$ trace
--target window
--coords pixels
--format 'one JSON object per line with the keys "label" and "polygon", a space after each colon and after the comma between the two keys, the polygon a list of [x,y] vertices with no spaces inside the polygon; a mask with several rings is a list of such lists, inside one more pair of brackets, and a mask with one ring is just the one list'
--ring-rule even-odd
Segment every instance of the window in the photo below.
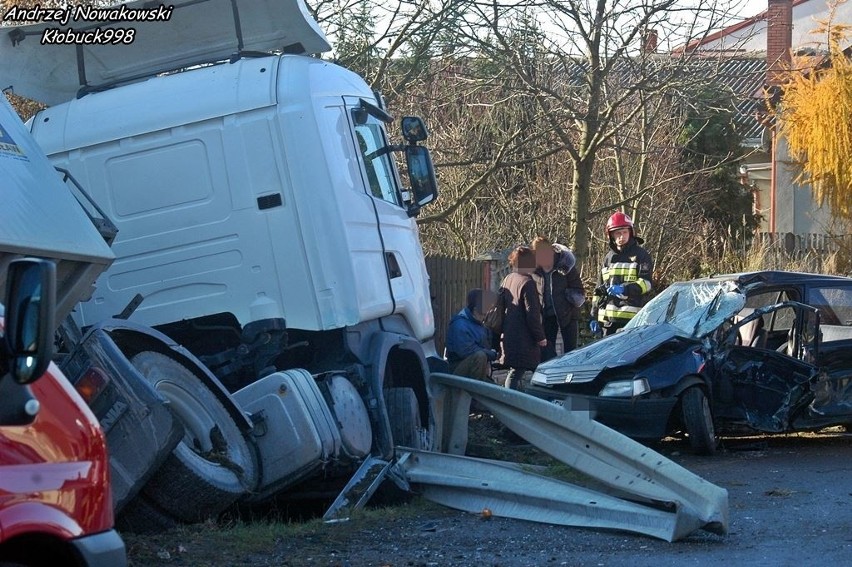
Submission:
{"label": "window", "polygon": [[[746,303],[746,308],[757,309],[788,301],[796,301],[798,295],[795,291],[789,290],[777,290],[763,291],[749,296]],[[795,313],[790,309],[782,309],[784,310],[774,311],[763,315],[764,328],[771,331],[789,330],[792,326],[795,319]]]}
{"label": "window", "polygon": [[385,137],[380,123],[371,116],[366,123],[355,127],[357,141],[364,160],[370,194],[375,197],[394,204],[400,204],[389,153],[385,153],[378,151],[386,147]]}
{"label": "window", "polygon": [[808,304],[820,310],[821,323],[828,325],[841,325],[848,326],[852,325],[852,286],[844,287],[827,287],[811,288],[808,292],[809,296],[808,300]]}

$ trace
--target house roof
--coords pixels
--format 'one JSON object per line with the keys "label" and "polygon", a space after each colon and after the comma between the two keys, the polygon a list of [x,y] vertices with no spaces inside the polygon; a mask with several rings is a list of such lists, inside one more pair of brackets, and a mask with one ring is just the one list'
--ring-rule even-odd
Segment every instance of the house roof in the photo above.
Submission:
{"label": "house roof", "polygon": [[[706,88],[720,95],[729,97],[733,105],[734,114],[733,118],[735,129],[745,147],[759,147],[763,145],[764,127],[758,116],[763,107],[765,79],[767,69],[765,53],[757,53],[728,55],[695,53],[687,56],[660,53],[645,59],[630,58],[619,61],[607,79],[615,86],[629,87],[640,79],[654,77],[658,79],[654,86],[658,88],[665,88],[669,81],[688,86],[688,91],[695,92]],[[584,88],[587,84],[586,74],[588,62],[584,59],[572,59],[565,62],[555,75],[563,77],[565,82],[574,88]],[[695,101],[684,99],[684,103],[688,105]],[[684,96],[671,91],[675,97]]]}
{"label": "house roof", "polygon": [[764,133],[764,126],[758,118],[763,99],[763,89],[767,68],[765,56],[761,53],[752,56],[728,57],[721,58],[717,63],[718,67],[717,83],[730,91],[734,98],[737,111],[734,120],[737,130],[743,141],[743,145],[751,147],[757,147],[761,145]]}
{"label": "house roof", "polygon": [[[719,81],[733,91],[737,98],[737,115],[735,119],[746,146],[761,147],[765,128],[758,116],[762,109],[763,90],[767,68],[766,58],[767,36],[767,10],[759,14],[709,35],[674,51],[675,54],[690,53],[702,61],[702,56],[706,57],[704,65],[720,67]],[[796,51],[827,52],[826,36],[811,33],[819,26],[818,19],[827,19],[830,14],[826,0],[792,0],[793,18],[792,49]],[[837,5],[833,18],[834,23],[852,25],[852,1]],[[847,50],[852,49],[852,36],[844,46]]]}
{"label": "house roof", "polygon": [[[763,11],[759,14],[690,43],[677,51],[693,51],[693,50],[742,53],[764,51],[767,44],[767,12]],[[828,19],[829,12],[826,0],[793,0],[792,5],[793,13],[792,50],[811,49],[818,50],[827,50],[826,36],[811,33],[819,26],[818,19]],[[852,24],[852,1],[837,5],[833,21],[842,24]],[[845,48],[852,42],[850,37]]]}

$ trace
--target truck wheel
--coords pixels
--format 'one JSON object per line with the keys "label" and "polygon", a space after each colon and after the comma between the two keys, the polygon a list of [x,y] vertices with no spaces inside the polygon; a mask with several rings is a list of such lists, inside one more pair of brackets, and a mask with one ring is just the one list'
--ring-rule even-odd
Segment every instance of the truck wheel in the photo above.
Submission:
{"label": "truck wheel", "polygon": [[418,449],[429,450],[428,433],[422,427],[417,396],[412,388],[390,388],[384,391],[394,446],[403,446]]}
{"label": "truck wheel", "polygon": [[189,523],[215,517],[242,496],[254,488],[257,481],[257,470],[250,447],[223,405],[195,374],[175,360],[158,352],[144,351],[133,357],[131,362],[170,403],[170,408],[185,428],[184,437],[144,487],[143,492],[157,507],[178,520]]}
{"label": "truck wheel", "polygon": [[687,389],[681,396],[682,414],[683,420],[692,449],[698,454],[709,455],[715,453],[716,447],[715,431],[709,402],[702,388],[694,386]]}
{"label": "truck wheel", "polygon": [[144,496],[139,495],[128,503],[116,517],[115,526],[121,532],[140,534],[153,534],[160,533],[174,529],[179,525],[173,518],[159,509]]}

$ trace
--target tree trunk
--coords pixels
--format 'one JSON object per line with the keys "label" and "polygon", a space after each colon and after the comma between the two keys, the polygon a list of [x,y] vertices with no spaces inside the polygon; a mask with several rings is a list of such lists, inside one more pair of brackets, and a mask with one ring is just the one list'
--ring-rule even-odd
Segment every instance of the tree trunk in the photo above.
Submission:
{"label": "tree trunk", "polygon": [[590,190],[592,174],[594,163],[594,154],[588,155],[574,164],[572,186],[571,213],[569,223],[569,236],[578,264],[582,262],[589,254],[588,219],[590,203]]}

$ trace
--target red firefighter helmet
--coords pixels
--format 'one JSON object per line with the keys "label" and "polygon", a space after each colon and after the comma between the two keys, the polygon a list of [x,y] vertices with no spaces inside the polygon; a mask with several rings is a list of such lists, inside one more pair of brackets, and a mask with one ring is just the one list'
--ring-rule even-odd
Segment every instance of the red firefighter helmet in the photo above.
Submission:
{"label": "red firefighter helmet", "polygon": [[622,228],[629,228],[632,236],[634,233],[634,224],[630,216],[620,211],[613,214],[608,220],[606,226],[606,233],[608,237],[612,231]]}

